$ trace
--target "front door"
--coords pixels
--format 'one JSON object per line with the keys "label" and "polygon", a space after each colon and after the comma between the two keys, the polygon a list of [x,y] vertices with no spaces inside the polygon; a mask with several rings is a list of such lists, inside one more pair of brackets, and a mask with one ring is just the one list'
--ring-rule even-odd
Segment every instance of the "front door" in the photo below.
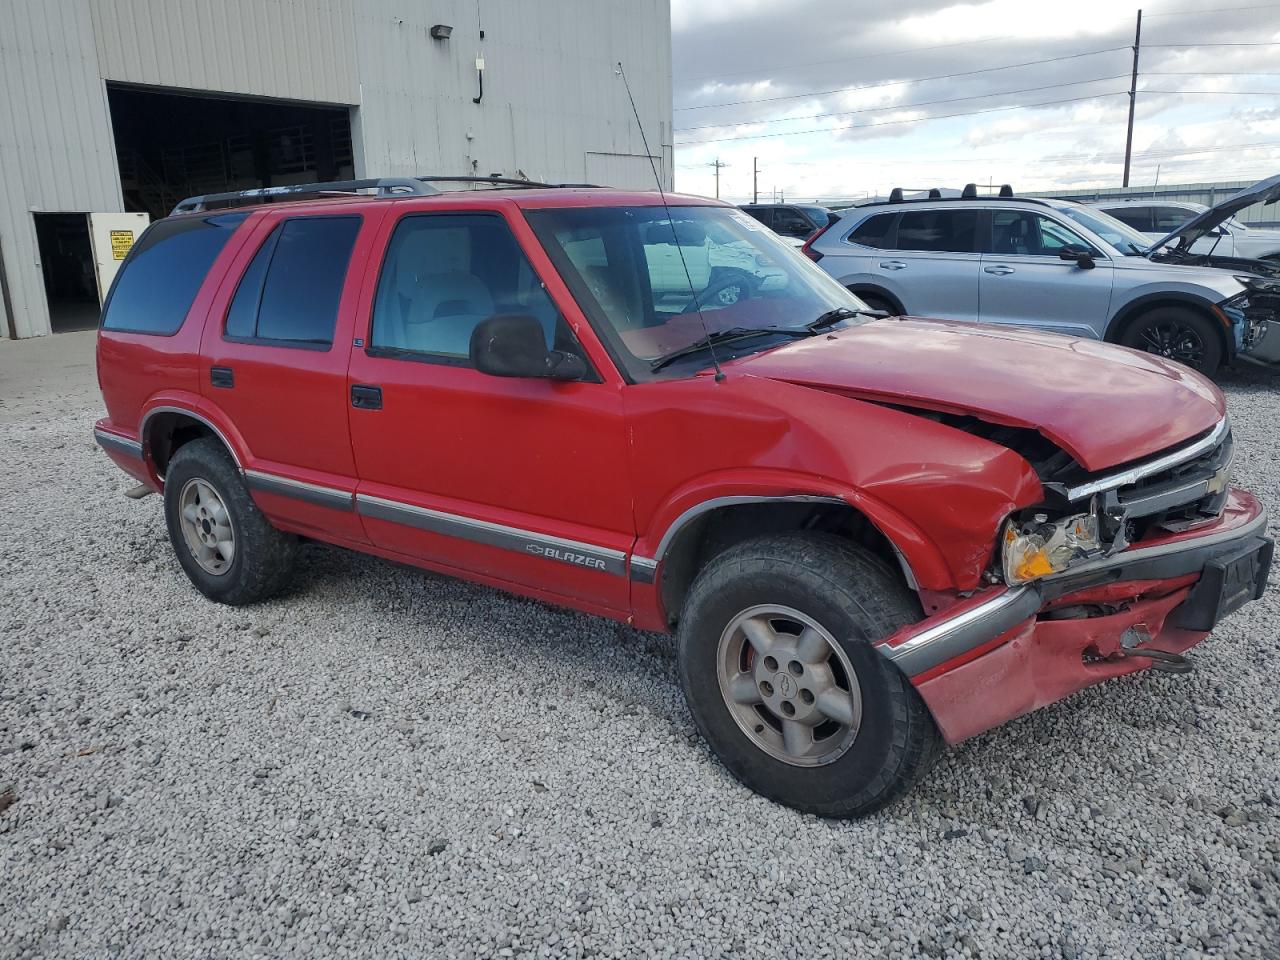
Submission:
{"label": "front door", "polygon": [[[1106,255],[1058,220],[1025,210],[999,209],[990,212],[992,235],[988,253],[983,255],[980,277],[981,318],[982,322],[1029,326],[1056,333],[1102,338],[1109,316],[1114,268]],[[1059,258],[1059,251],[1066,244],[1078,244],[1092,250],[1094,266],[1089,269]]]}
{"label": "front door", "polygon": [[[604,612],[627,610],[626,555],[634,540],[620,384],[611,370],[578,382],[493,377],[474,370],[468,357],[471,332],[480,321],[494,314],[531,314],[542,324],[548,346],[585,354],[501,212],[409,213],[386,225],[387,251],[380,269],[368,278],[360,312],[369,319],[365,343],[353,351],[349,373],[351,438],[359,476],[358,507],[370,540],[381,547],[481,581],[539,595],[573,597]],[[531,246],[539,270],[551,273],[544,257]]]}

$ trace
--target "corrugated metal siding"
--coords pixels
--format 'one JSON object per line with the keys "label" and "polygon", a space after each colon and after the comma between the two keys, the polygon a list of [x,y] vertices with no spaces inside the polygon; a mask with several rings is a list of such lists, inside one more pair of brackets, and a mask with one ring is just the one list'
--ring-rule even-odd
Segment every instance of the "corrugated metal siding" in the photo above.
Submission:
{"label": "corrugated metal siding", "polygon": [[[118,211],[123,209],[104,85],[99,77],[88,0],[3,0],[0,4],[0,171],[0,241],[19,337],[48,333],[48,319],[32,211]],[[8,319],[0,316],[0,336],[7,335]]]}
{"label": "corrugated metal siding", "polygon": [[96,0],[91,0],[97,53],[104,80],[340,104],[358,104],[360,96],[352,34],[354,0]]}
{"label": "corrugated metal siding", "polygon": [[[438,0],[407,8],[400,0],[365,0],[356,11],[356,34],[363,101],[355,121],[367,175],[500,173],[554,181],[581,181],[588,178],[588,155],[628,156],[643,163],[620,162],[609,168],[616,187],[652,187],[643,143],[615,65],[623,61],[653,153],[666,161],[659,165],[665,186],[670,186],[671,66],[669,0],[539,0]],[[485,57],[484,96],[479,106],[471,101],[479,93],[474,61],[478,53]],[[439,22],[454,27],[449,41],[431,40],[428,28]]]}

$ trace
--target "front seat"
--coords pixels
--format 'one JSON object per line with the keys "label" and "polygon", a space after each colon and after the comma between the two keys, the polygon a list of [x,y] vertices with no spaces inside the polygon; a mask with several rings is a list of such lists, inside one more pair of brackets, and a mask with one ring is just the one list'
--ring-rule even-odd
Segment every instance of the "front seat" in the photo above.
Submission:
{"label": "front seat", "polygon": [[420,274],[409,293],[404,318],[404,338],[406,348],[415,351],[462,356],[469,356],[471,335],[476,326],[495,312],[494,301],[487,286],[474,275],[460,271]]}

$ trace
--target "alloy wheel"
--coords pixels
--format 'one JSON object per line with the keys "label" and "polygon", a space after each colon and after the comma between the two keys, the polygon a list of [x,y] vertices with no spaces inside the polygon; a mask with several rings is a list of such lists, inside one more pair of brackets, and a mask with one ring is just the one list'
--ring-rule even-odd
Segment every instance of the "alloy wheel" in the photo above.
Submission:
{"label": "alloy wheel", "polygon": [[211,575],[222,575],[229,569],[234,559],[236,546],[234,526],[223,499],[212,485],[204,479],[194,478],[187,481],[181,491],[178,504],[181,528],[185,542],[200,567]]}
{"label": "alloy wheel", "polygon": [[810,617],[788,606],[765,604],[745,609],[731,620],[721,635],[717,655],[717,676],[724,701],[738,726],[754,745],[776,759],[797,766],[819,766],[835,761],[854,743],[861,723],[862,703],[857,677],[846,654],[828,631]]}
{"label": "alloy wheel", "polygon": [[1144,351],[1177,361],[1193,368],[1200,368],[1203,364],[1205,353],[1205,345],[1199,333],[1191,327],[1173,320],[1152,323],[1142,329],[1140,341]]}

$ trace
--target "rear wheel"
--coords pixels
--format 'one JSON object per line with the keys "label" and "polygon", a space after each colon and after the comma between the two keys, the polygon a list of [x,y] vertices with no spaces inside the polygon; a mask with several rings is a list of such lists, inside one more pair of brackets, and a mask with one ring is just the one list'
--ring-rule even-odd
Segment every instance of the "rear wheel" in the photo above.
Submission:
{"label": "rear wheel", "polygon": [[930,714],[909,681],[871,645],[919,616],[912,596],[879,559],[834,537],[806,534],[763,537],[732,548],[708,563],[691,589],[677,635],[681,682],[697,725],[722,762],[740,781],[763,795],[804,812],[839,817],[866,814],[900,796],[931,767],[942,743]]}
{"label": "rear wheel", "polygon": [[890,316],[895,316],[899,315],[903,312],[898,310],[890,301],[883,297],[873,293],[854,293],[871,310],[883,311]]}
{"label": "rear wheel", "polygon": [[169,462],[164,485],[165,514],[171,543],[179,562],[194,585],[210,600],[235,605],[248,604],[271,596],[283,589],[292,574],[298,538],[273,528],[252,500],[234,463],[218,441],[211,438],[201,438],[182,445]]}
{"label": "rear wheel", "polygon": [[1143,314],[1127,325],[1118,342],[1123,345],[1180,362],[1208,376],[1215,374],[1222,360],[1222,343],[1219,333],[1208,319],[1192,311],[1177,307],[1161,307]]}

